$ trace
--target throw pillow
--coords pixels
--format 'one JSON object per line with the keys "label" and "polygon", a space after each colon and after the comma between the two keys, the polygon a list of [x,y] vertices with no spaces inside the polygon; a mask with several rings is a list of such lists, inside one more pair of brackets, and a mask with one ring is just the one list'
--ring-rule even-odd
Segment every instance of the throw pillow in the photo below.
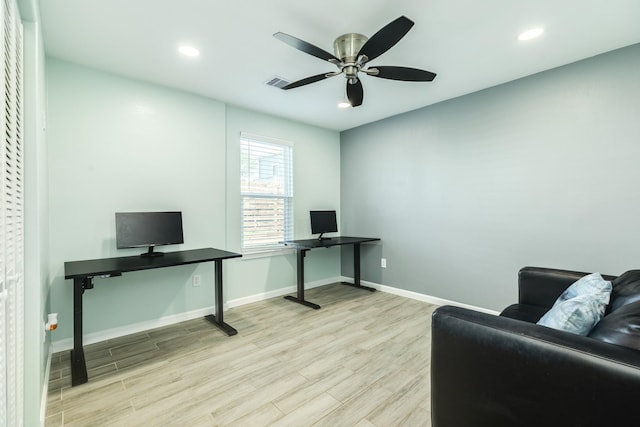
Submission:
{"label": "throw pillow", "polygon": [[567,300],[556,302],[550,311],[544,314],[537,324],[555,329],[586,336],[604,315],[606,304],[601,302],[601,298],[596,294],[584,294]]}
{"label": "throw pillow", "polygon": [[588,335],[591,339],[592,338],[609,343],[627,347],[633,349],[640,350],[640,300],[631,304],[627,304],[610,314],[604,317],[593,329]]}
{"label": "throw pillow", "polygon": [[588,294],[594,294],[597,299],[605,304],[605,305],[609,303],[610,295],[612,290],[612,286],[611,282],[604,280],[600,273],[591,273],[593,274],[586,275],[579,279],[570,286],[559,296],[554,305],[578,296]]}
{"label": "throw pillow", "polygon": [[592,273],[581,278],[568,287],[558,298],[551,309],[536,323],[540,325],[581,335],[587,335],[591,330],[603,317],[606,307],[609,302],[612,287],[611,282],[604,280],[599,273]]}

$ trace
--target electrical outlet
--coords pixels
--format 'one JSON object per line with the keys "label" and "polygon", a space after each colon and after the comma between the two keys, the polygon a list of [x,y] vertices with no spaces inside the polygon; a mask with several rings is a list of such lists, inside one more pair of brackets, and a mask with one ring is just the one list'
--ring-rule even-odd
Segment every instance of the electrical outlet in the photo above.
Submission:
{"label": "electrical outlet", "polygon": [[386,258],[381,258],[381,268],[386,268],[387,266],[387,262]]}
{"label": "electrical outlet", "polygon": [[195,287],[199,287],[201,284],[201,276],[199,275],[193,275],[192,278],[192,286]]}

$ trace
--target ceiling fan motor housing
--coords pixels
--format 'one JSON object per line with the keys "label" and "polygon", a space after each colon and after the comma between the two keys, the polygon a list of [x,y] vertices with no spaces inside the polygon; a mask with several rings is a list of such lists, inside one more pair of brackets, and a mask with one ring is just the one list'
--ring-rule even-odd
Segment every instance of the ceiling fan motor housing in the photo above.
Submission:
{"label": "ceiling fan motor housing", "polygon": [[348,33],[337,38],[334,42],[334,48],[335,56],[345,63],[355,63],[357,60],[357,55],[363,45],[367,42],[368,38],[362,34],[352,33]]}
{"label": "ceiling fan motor housing", "polygon": [[342,72],[350,84],[355,84],[357,80],[357,75],[360,70],[361,65],[358,61],[357,56],[363,45],[367,42],[368,38],[362,34],[354,33],[348,33],[337,38],[334,42],[334,52],[336,57],[340,59],[342,63],[339,66]]}

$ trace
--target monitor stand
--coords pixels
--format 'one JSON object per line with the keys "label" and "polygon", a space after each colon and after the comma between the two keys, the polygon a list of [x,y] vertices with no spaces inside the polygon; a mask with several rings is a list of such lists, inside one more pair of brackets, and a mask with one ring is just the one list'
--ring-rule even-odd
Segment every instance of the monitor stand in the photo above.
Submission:
{"label": "monitor stand", "polygon": [[162,256],[165,254],[162,252],[155,252],[153,246],[149,246],[151,247],[148,247],[148,252],[144,253],[143,253],[139,256],[144,257],[155,257]]}
{"label": "monitor stand", "polygon": [[331,240],[331,238],[329,237],[323,237],[324,232],[320,233],[320,234],[318,238],[318,240],[322,241],[325,240]]}

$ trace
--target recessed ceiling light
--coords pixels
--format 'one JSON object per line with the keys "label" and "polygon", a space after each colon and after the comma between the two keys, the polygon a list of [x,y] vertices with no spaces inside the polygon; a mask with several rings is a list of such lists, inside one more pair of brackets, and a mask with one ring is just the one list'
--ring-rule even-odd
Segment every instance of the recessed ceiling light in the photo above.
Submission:
{"label": "recessed ceiling light", "polygon": [[198,49],[194,47],[186,45],[183,45],[178,48],[178,50],[182,55],[190,57],[194,57],[199,56],[200,53]]}
{"label": "recessed ceiling light", "polygon": [[523,32],[518,36],[518,40],[523,41],[525,41],[533,39],[541,35],[544,31],[544,29],[540,27],[541,28],[534,28]]}
{"label": "recessed ceiling light", "polygon": [[346,102],[340,102],[339,104],[338,102],[338,107],[342,109],[345,109],[351,107],[350,103]]}

